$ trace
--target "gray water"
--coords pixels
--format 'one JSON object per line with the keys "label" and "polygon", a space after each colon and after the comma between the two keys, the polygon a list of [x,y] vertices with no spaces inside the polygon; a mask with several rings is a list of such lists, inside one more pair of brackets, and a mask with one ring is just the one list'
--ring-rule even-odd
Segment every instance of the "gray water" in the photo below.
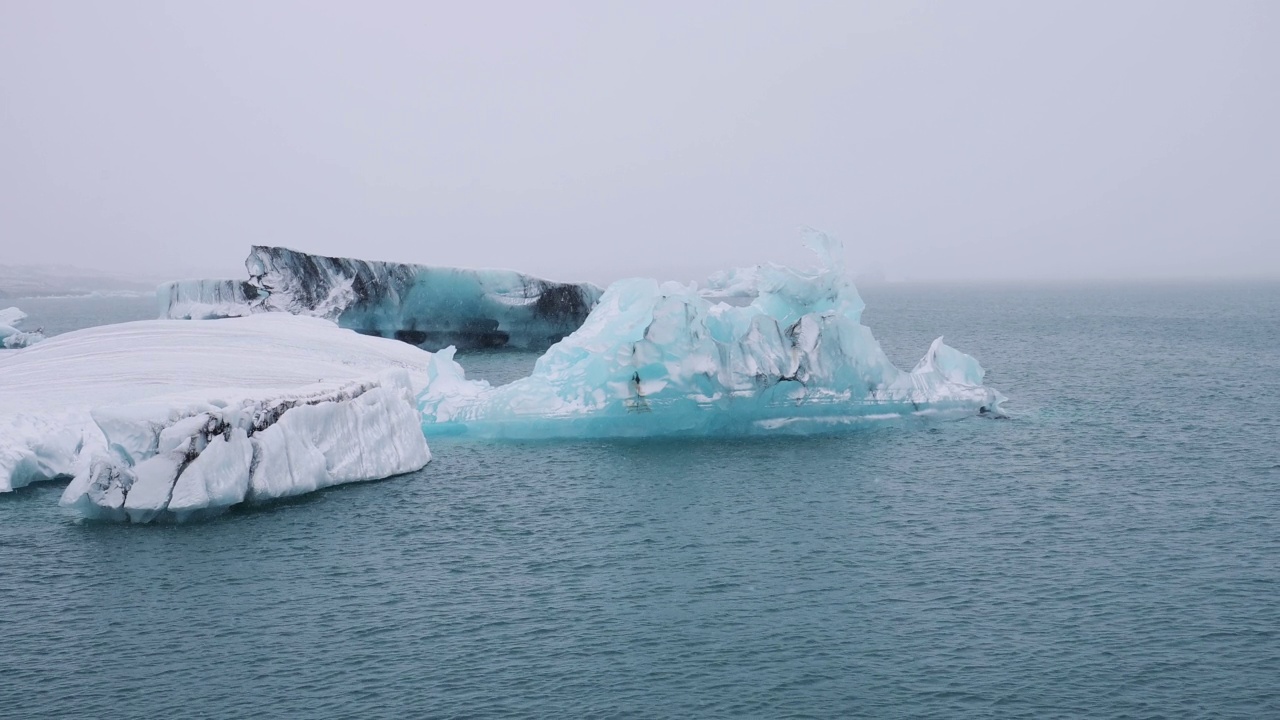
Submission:
{"label": "gray water", "polygon": [[[830,717],[1279,716],[1280,683],[1280,284],[1112,285],[996,288],[895,286],[867,289],[865,319],[898,364],[910,366],[937,334],[984,361],[990,382],[1011,397],[1009,422],[979,419],[822,437],[720,441],[491,443],[435,440],[435,460],[424,471],[181,526],[123,526],[77,522],[56,507],[60,486],[42,485],[0,497],[0,717],[170,717]],[[529,372],[530,355],[491,353],[460,357],[471,373],[500,383]]]}
{"label": "gray water", "polygon": [[15,306],[28,314],[19,327],[23,330],[41,329],[45,335],[50,336],[99,325],[137,320],[155,319],[158,313],[158,303],[155,295],[141,296],[60,297],[19,298],[0,300],[0,307]]}

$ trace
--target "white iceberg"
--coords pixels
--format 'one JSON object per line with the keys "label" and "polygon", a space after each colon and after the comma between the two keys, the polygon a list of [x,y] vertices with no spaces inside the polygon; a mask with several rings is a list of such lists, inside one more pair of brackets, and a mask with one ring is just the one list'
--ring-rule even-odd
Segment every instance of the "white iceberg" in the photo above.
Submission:
{"label": "white iceberg", "polygon": [[179,520],[216,513],[241,502],[256,502],[301,494],[338,484],[386,477],[422,468],[431,457],[419,425],[408,374],[401,370],[386,373],[381,379],[334,385],[320,385],[288,391],[258,391],[243,395],[225,392],[209,398],[199,396],[157,398],[141,404],[96,409],[91,413],[107,444],[80,460],[80,471],[63,493],[62,503],[91,518],[147,522],[167,516]]}
{"label": "white iceberg", "polygon": [[16,327],[27,317],[26,313],[15,307],[10,307],[0,311],[0,348],[9,349],[21,349],[46,339],[41,330],[31,331],[22,331]]}
{"label": "white iceberg", "polygon": [[902,372],[889,361],[868,328],[859,323],[864,304],[844,270],[839,243],[813,231],[806,240],[822,262],[817,272],[807,273],[780,266],[765,266],[719,275],[706,288],[638,279],[618,282],[609,287],[582,327],[540,357],[531,376],[496,388],[483,381],[468,381],[448,349],[432,357],[430,383],[418,399],[427,435],[457,433],[513,438],[739,434],[801,432],[894,419],[999,414],[1003,396],[982,384],[984,372],[977,361],[937,340],[912,372]]}
{"label": "white iceberg", "polygon": [[10,308],[0,309],[0,326],[13,326],[17,324],[27,317],[26,313],[16,307],[8,307]]}
{"label": "white iceberg", "polygon": [[[107,416],[110,408],[173,397],[173,411],[189,406],[193,393],[201,402],[226,401],[237,396],[264,402],[309,385],[338,385],[383,377],[388,370],[405,370],[409,391],[417,394],[425,385],[430,354],[412,346],[392,340],[360,335],[321,319],[279,314],[266,314],[243,318],[198,322],[155,320],[96,327],[61,335],[17,353],[0,354],[0,493],[40,480],[77,476],[77,459],[100,455],[108,446],[104,431],[90,413],[99,409],[99,420]],[[370,438],[350,438],[352,452],[370,442]]]}

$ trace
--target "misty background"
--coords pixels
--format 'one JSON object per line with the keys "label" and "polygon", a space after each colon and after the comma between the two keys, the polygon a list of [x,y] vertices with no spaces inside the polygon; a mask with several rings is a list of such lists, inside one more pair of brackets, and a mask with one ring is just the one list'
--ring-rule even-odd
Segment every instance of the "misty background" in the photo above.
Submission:
{"label": "misty background", "polygon": [[692,279],[717,268],[798,258],[800,225],[818,227],[845,240],[853,269],[894,279],[947,280],[1280,276],[1280,4],[1271,2],[854,3],[850,2],[442,3],[394,2],[59,2],[0,0],[0,264],[58,263],[151,277],[241,276],[249,244],[280,244],[314,253],[470,267],[507,267],[555,279],[607,281],[632,274]]}

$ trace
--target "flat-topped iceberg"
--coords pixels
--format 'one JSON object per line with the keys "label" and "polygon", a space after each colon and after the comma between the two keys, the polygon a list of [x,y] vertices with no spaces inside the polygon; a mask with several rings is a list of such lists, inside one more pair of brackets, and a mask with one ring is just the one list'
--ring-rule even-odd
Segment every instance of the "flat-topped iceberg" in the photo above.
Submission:
{"label": "flat-topped iceberg", "polygon": [[822,262],[817,272],[804,272],[780,266],[765,266],[719,275],[705,288],[640,279],[620,281],[609,287],[582,327],[540,357],[531,376],[496,388],[483,381],[468,381],[448,350],[432,357],[429,386],[418,396],[427,435],[457,433],[518,438],[738,434],[803,432],[903,418],[999,414],[1002,395],[982,385],[983,370],[977,361],[937,340],[912,372],[902,372],[889,361],[868,328],[860,323],[863,302],[844,271],[841,246],[823,234],[810,233],[806,241]]}
{"label": "flat-topped iceberg", "polygon": [[363,333],[395,338],[431,350],[451,345],[467,348],[505,347],[542,350],[580,327],[602,292],[595,285],[558,283],[507,270],[470,270],[312,255],[280,247],[254,246],[246,262],[249,280],[199,280],[168,283],[157,289],[162,318],[202,319],[240,316],[263,312],[278,312],[322,317]]}
{"label": "flat-topped iceberg", "polygon": [[40,330],[32,331],[24,331],[16,328],[28,315],[16,307],[0,309],[0,348],[7,349],[20,349],[44,340],[45,336]]}
{"label": "flat-topped iceberg", "polygon": [[257,502],[306,493],[332,485],[386,477],[422,468],[431,458],[418,422],[407,374],[403,370],[387,372],[381,379],[287,390],[156,398],[144,403],[94,409],[91,414],[107,444],[81,460],[79,472],[62,495],[62,503],[91,518],[145,522],[163,518],[182,520],[216,513],[243,502]]}
{"label": "flat-topped iceberg", "polygon": [[[267,313],[243,318],[197,322],[170,320],[142,321],[90,328],[57,336],[17,353],[0,354],[0,493],[40,480],[78,476],[81,460],[99,456],[109,445],[99,420],[115,412],[111,408],[152,401],[175,412],[197,403],[228,405],[237,398],[266,404],[287,397],[298,388],[317,385],[345,385],[353,381],[378,382],[390,370],[406,371],[409,396],[424,388],[430,353],[397,341],[360,335],[321,319]],[[374,435],[346,438],[345,452],[361,452],[379,439]],[[391,402],[388,393],[374,393],[369,399]],[[297,437],[327,443],[319,435]],[[407,408],[414,409],[410,399],[401,398]]]}

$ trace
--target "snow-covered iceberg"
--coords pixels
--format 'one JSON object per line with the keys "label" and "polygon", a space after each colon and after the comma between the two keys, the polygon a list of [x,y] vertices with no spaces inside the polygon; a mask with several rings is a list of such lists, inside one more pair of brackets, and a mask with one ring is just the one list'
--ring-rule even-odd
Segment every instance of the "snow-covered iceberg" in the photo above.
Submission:
{"label": "snow-covered iceberg", "polygon": [[216,513],[242,502],[256,502],[301,494],[338,484],[385,477],[420,469],[431,457],[419,425],[408,375],[403,370],[387,372],[382,378],[336,385],[319,385],[293,390],[158,398],[139,404],[95,409],[91,414],[107,444],[79,461],[79,472],[64,492],[61,503],[91,518],[145,522],[161,518],[182,520]]}
{"label": "snow-covered iceberg", "polygon": [[167,283],[158,289],[161,317],[188,319],[241,316],[262,312],[281,312],[322,317],[363,333],[394,338],[432,350],[451,345],[466,348],[507,347],[541,350],[579,328],[602,293],[595,285],[557,283],[506,270],[470,270],[312,255],[280,247],[254,246],[246,262],[249,280],[202,280]]}
{"label": "snow-covered iceberg", "polygon": [[[106,434],[92,413],[106,418],[112,408],[155,400],[175,412],[196,401],[208,404],[248,401],[267,403],[287,397],[296,389],[316,385],[344,386],[353,381],[376,381],[392,370],[405,370],[411,394],[424,389],[430,354],[406,344],[340,329],[327,320],[271,313],[242,318],[198,322],[155,320],[96,327],[60,335],[17,353],[0,354],[0,493],[38,480],[77,476],[79,460],[98,455],[108,447]],[[377,438],[351,437],[346,451],[356,452]]]}
{"label": "snow-covered iceberg", "polygon": [[468,379],[447,350],[432,357],[429,385],[419,396],[426,434],[462,433],[520,438],[803,432],[896,419],[999,413],[1003,396],[982,384],[984,372],[977,361],[937,340],[911,373],[895,368],[860,318],[864,304],[844,270],[841,245],[814,231],[806,239],[821,261],[817,272],[804,272],[782,266],[763,266],[720,275],[704,288],[637,278],[612,284],[580,329],[551,348],[537,363],[531,376],[500,387]]}
{"label": "snow-covered iceberg", "polygon": [[7,349],[21,349],[46,339],[41,330],[29,331],[20,330],[16,327],[27,317],[26,313],[15,307],[11,307],[0,310],[0,348]]}

